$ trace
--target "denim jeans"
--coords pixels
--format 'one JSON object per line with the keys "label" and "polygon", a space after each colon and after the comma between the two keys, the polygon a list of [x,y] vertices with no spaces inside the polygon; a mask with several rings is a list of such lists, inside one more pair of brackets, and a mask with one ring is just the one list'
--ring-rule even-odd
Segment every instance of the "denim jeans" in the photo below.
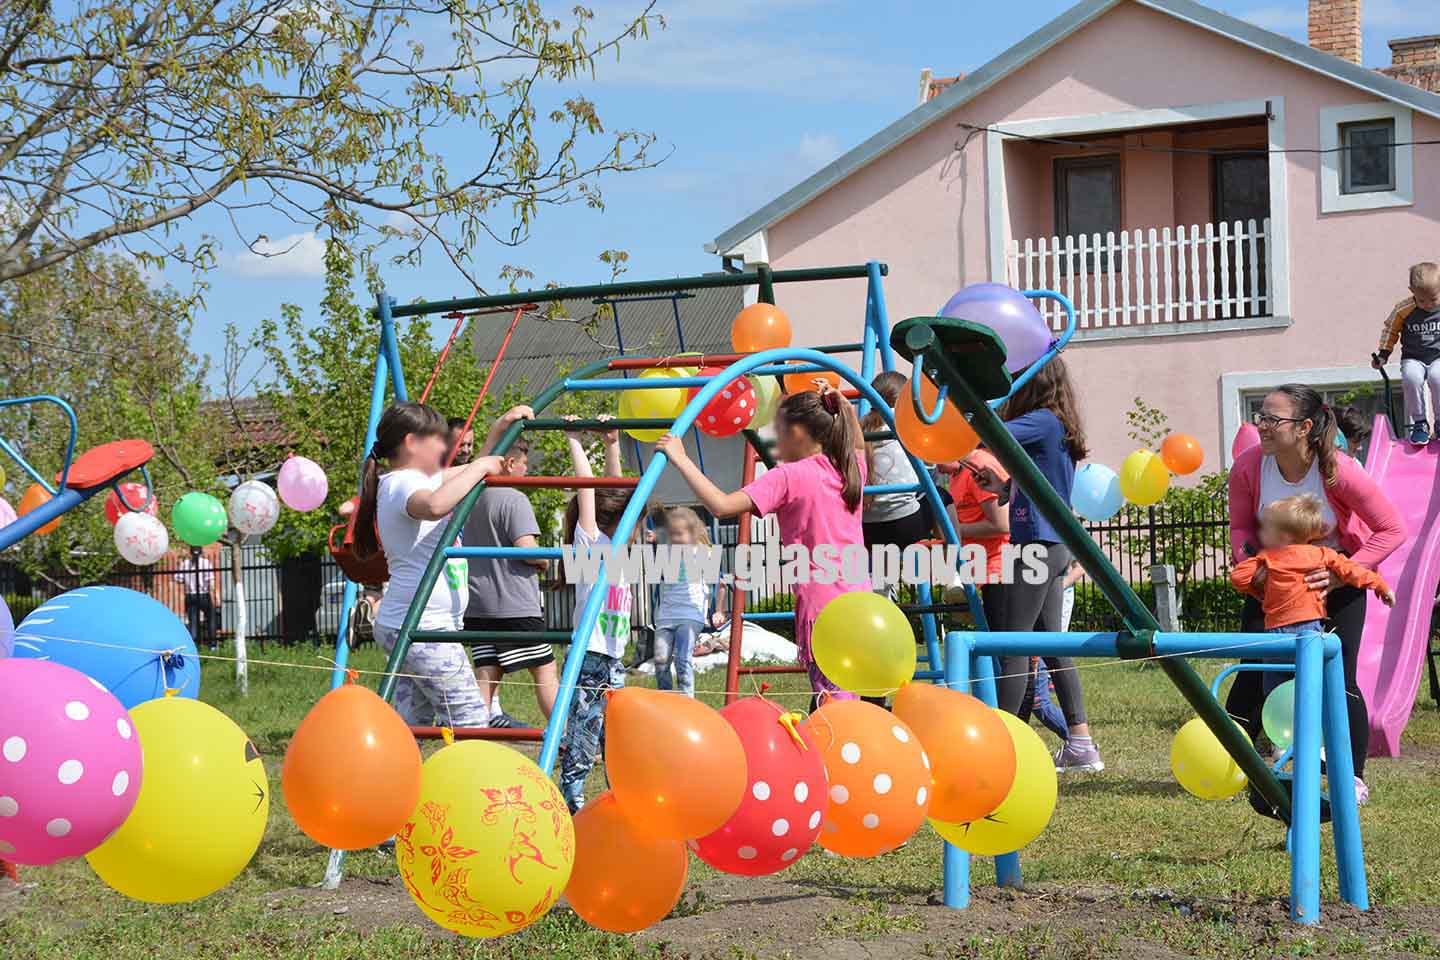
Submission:
{"label": "denim jeans", "polygon": [[1069,730],[1063,713],[1051,697],[1051,681],[1043,658],[1037,665],[1035,681],[1033,711],[1039,721],[1063,740],[1068,740]]}
{"label": "denim jeans", "polygon": [[585,784],[598,756],[603,756],[606,696],[609,691],[624,688],[625,670],[620,659],[590,650],[585,654],[576,687],[571,711],[561,742],[560,773],[559,787],[572,814],[578,811],[583,804]]}
{"label": "denim jeans", "polygon": [[[677,685],[682,692],[688,696],[694,697],[693,649],[704,624],[695,620],[655,626],[653,660],[657,685],[660,690],[671,690]],[[671,666],[673,661],[674,677],[672,685]]]}
{"label": "denim jeans", "polygon": [[[1268,633],[1295,635],[1322,633],[1324,629],[1322,623],[1316,619],[1266,629]],[[1293,678],[1293,674],[1279,671],[1262,671],[1261,676],[1263,694],[1267,697],[1276,687]],[[1293,661],[1284,659],[1272,659],[1265,662],[1293,664]]]}

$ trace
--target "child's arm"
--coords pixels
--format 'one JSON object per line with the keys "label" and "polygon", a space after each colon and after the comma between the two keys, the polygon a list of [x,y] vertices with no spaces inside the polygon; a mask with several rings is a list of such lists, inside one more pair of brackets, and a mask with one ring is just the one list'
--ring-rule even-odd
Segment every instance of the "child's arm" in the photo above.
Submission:
{"label": "child's arm", "polygon": [[979,506],[984,515],[984,519],[973,522],[956,524],[956,532],[962,541],[999,536],[1009,533],[1009,509],[1000,504],[998,497],[992,496],[980,502]]}
{"label": "child's arm", "polygon": [[[567,432],[565,435],[572,462],[573,475],[579,477],[594,477],[593,468],[583,444],[580,432]],[[593,536],[598,531],[595,514],[595,495],[593,489],[582,488],[575,493],[578,506],[577,525]],[[580,419],[574,415],[566,415],[561,419],[572,420]]]}
{"label": "child's arm", "polygon": [[[607,429],[600,432],[604,449],[606,477],[623,477],[623,466],[621,457],[620,434],[619,429]],[[599,414],[596,419],[603,421],[612,419],[609,414]]]}
{"label": "child's arm", "polygon": [[667,434],[656,443],[657,451],[664,454],[680,473],[695,492],[708,511],[718,518],[728,518],[755,509],[750,496],[743,491],[725,493],[698,469],[685,451],[682,438]]}
{"label": "child's arm", "polygon": [[1372,365],[1378,368],[1387,361],[1403,330],[1405,319],[1416,304],[1412,297],[1396,305],[1387,318],[1383,326],[1378,349],[1372,360]]}
{"label": "child's arm", "polygon": [[479,452],[480,456],[489,455],[507,428],[517,420],[526,419],[534,419],[535,415],[533,409],[526,405],[518,405],[506,411],[492,426]]}
{"label": "child's arm", "polygon": [[433,490],[418,490],[406,500],[406,511],[412,519],[424,521],[439,520],[447,517],[470,490],[486,476],[500,472],[502,467],[500,458],[492,456],[479,457],[452,474],[445,476],[439,487]]}
{"label": "child's arm", "polygon": [[1263,582],[1264,562],[1262,557],[1256,555],[1239,563],[1232,569],[1231,576],[1232,586],[1240,593],[1261,596],[1260,588]]}
{"label": "child's arm", "polygon": [[1325,566],[1345,583],[1358,588],[1373,590],[1386,606],[1394,606],[1395,595],[1383,578],[1375,571],[1361,565],[1333,550],[1326,550],[1325,555]]}

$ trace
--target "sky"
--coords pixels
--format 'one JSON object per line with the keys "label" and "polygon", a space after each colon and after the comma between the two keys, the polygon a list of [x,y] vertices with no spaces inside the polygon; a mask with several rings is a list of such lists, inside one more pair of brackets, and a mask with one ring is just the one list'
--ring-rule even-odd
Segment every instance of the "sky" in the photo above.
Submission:
{"label": "sky", "polygon": [[[474,251],[476,274],[497,290],[496,271],[505,263],[521,264],[535,273],[535,285],[604,282],[610,274],[596,255],[611,247],[629,252],[628,279],[691,275],[716,270],[720,262],[702,246],[731,225],[916,106],[922,67],[943,76],[972,71],[1073,5],[1071,0],[949,0],[889,0],[884,4],[815,0],[660,0],[656,8],[667,24],[598,65],[598,77],[566,86],[594,100],[607,127],[648,129],[657,135],[656,154],[667,158],[655,169],[614,176],[601,182],[606,205],[602,212],[579,205],[543,209],[530,241],[518,250],[485,246]],[[227,323],[248,330],[289,302],[315,317],[323,290],[323,241],[285,221],[248,223],[285,256],[256,258],[217,214],[197,216],[193,229],[215,233],[223,247],[203,308],[196,318],[194,347],[218,360]],[[1388,38],[1440,32],[1440,16],[1409,0],[1364,0],[1364,55],[1367,66],[1389,64]],[[435,247],[420,267],[384,267],[383,276],[390,293],[399,301],[473,295],[474,290]],[[1305,40],[1306,0],[1228,0],[1210,5],[1301,41]],[[592,0],[599,19],[594,32],[643,6],[638,0]],[[170,267],[165,278],[188,288],[189,270]],[[458,150],[466,143],[464,129],[447,132]]]}

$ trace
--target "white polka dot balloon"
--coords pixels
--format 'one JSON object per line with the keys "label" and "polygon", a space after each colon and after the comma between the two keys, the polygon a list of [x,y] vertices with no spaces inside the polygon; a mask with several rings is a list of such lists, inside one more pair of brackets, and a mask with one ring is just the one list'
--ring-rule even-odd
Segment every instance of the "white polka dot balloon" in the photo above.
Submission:
{"label": "white polka dot balloon", "polygon": [[142,751],[125,709],[116,698],[84,674],[54,662],[26,659],[0,660],[0,857],[22,865],[45,865],[84,855],[100,845],[125,822],[137,799],[142,775]]}
{"label": "white polka dot balloon", "polygon": [[[727,437],[738,433],[750,425],[757,411],[758,401],[751,382],[746,377],[740,377],[726,384],[718,394],[702,409],[695,422],[701,432],[713,437]],[[700,375],[714,377],[723,373],[723,367],[705,367],[700,370]],[[698,393],[700,388],[693,388],[688,395],[691,399]]]}

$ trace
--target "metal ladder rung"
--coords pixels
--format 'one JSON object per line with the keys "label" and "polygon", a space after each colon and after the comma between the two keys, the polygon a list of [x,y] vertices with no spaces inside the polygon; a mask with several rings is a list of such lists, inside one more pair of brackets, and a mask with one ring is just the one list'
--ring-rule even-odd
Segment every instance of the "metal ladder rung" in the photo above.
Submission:
{"label": "metal ladder rung", "polygon": [[462,643],[471,641],[568,644],[572,641],[572,633],[564,631],[524,632],[497,630],[462,630],[454,631],[432,630],[416,630],[411,635],[412,642],[445,642]]}
{"label": "metal ladder rung", "polygon": [[[456,740],[499,740],[503,741],[538,742],[543,739],[545,730],[538,728],[487,728],[462,727],[450,729],[450,734]],[[410,731],[417,739],[432,740],[445,738],[444,728],[438,727],[410,726]]]}

